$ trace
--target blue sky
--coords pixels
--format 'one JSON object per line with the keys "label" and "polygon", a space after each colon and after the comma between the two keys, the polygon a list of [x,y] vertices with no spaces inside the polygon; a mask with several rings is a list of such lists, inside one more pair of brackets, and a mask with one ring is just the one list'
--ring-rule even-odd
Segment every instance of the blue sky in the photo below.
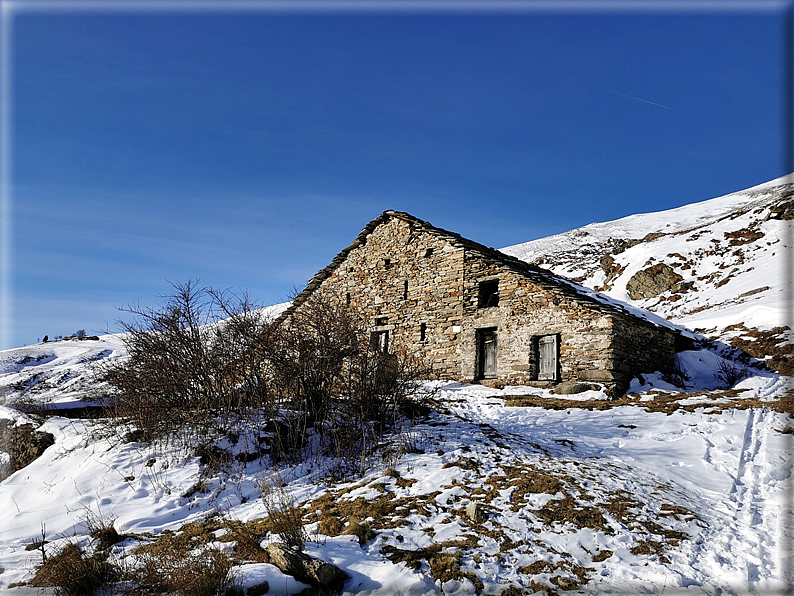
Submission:
{"label": "blue sky", "polygon": [[553,12],[531,9],[506,12],[491,10],[362,10],[307,12],[199,10],[111,12],[107,10],[26,11],[21,1],[11,17],[12,164],[10,318],[1,347],[29,344],[44,336],[116,329],[117,307],[134,301],[154,306],[171,282],[196,278],[215,287],[245,289],[263,305],[283,301],[352,241],[364,225],[385,209],[400,209],[487,245],[500,247],[639,212],[666,209],[739,190],[788,173],[785,125],[787,4],[762,4],[760,9],[688,10],[578,9]]}

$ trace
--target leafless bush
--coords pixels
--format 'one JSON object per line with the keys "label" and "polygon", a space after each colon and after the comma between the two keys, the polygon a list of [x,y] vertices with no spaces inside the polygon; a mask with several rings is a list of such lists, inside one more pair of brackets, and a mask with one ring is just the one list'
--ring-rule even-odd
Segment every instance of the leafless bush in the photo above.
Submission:
{"label": "leafless bush", "polygon": [[194,281],[176,285],[163,306],[154,310],[131,306],[127,310],[137,318],[124,326],[128,358],[109,365],[102,374],[113,390],[112,420],[130,422],[144,442],[160,441],[193,450],[199,442],[208,450],[220,436],[233,437],[268,424],[271,435],[271,454],[274,459],[300,459],[310,456],[331,456],[345,473],[351,466],[364,469],[367,456],[401,416],[415,412],[423,394],[420,380],[429,377],[429,366],[397,345],[388,354],[372,343],[363,317],[329,292],[316,292],[277,324],[267,321],[246,297],[199,287]]}
{"label": "leafless bush", "polygon": [[284,419],[288,428],[279,430],[280,436],[290,438],[289,448],[296,453],[309,445],[296,446],[295,439],[307,440],[306,430],[317,431],[314,435],[317,454],[326,457],[327,470],[331,476],[340,477],[366,469],[368,457],[386,432],[394,428],[396,421],[402,416],[416,412],[425,395],[420,380],[429,378],[431,371],[425,362],[398,346],[387,353],[371,342],[365,321],[360,313],[352,309],[331,292],[316,292],[300,305],[273,334],[276,339],[269,369],[270,387],[276,392],[278,402],[289,404],[291,415]]}
{"label": "leafless bush", "polygon": [[719,363],[717,375],[720,380],[725,383],[728,388],[733,387],[736,383],[750,375],[748,368],[742,364],[734,361],[721,358]]}
{"label": "leafless bush", "polygon": [[194,280],[183,284],[175,284],[173,293],[165,297],[165,306],[154,309],[129,306],[125,310],[136,317],[131,323],[122,323],[128,356],[103,368],[100,375],[111,385],[114,402],[111,414],[115,420],[127,420],[139,431],[142,440],[173,442],[182,446],[190,445],[196,439],[231,431],[235,426],[251,419],[240,415],[247,410],[268,411],[270,404],[264,370],[265,346],[271,325],[247,298],[198,287]]}
{"label": "leafless bush", "polygon": [[676,359],[676,361],[673,370],[667,373],[662,374],[662,378],[667,382],[681,389],[686,389],[686,384],[690,379],[690,377],[687,369]]}

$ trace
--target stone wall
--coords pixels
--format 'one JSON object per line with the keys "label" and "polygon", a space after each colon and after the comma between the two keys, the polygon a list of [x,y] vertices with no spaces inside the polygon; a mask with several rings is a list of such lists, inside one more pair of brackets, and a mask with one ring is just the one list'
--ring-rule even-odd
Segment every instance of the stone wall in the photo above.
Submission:
{"label": "stone wall", "polygon": [[[463,309],[462,298],[464,250],[435,235],[413,228],[406,221],[392,217],[368,235],[365,243],[351,250],[343,261],[322,284],[342,297],[350,296],[350,304],[364,315],[374,331],[389,331],[391,342],[401,344],[426,357],[433,365],[434,372],[443,377],[457,378],[459,374],[458,354],[459,334],[454,332],[454,326],[460,325]],[[425,328],[425,341],[420,340],[422,324]]]}
{"label": "stone wall", "polygon": [[[304,295],[317,288],[330,291],[362,313],[373,332],[388,331],[390,343],[397,343],[429,359],[437,376],[469,382],[477,378],[477,329],[497,328],[497,379],[507,383],[548,385],[569,379],[602,382],[615,393],[626,389],[632,374],[672,366],[674,335],[579,294],[569,286],[551,278],[549,273],[522,273],[522,265],[508,264],[500,253],[411,219],[385,214],[363,231],[359,238],[312,281]],[[555,335],[559,343],[559,369],[555,381],[538,381],[537,343],[540,336]],[[480,282],[498,279],[499,299],[497,306],[480,306]],[[295,308],[300,308],[300,295]]]}

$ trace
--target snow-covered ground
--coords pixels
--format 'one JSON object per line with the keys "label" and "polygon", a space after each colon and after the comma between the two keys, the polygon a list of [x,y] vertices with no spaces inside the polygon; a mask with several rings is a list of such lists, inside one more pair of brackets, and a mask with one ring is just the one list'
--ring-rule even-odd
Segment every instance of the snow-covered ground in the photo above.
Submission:
{"label": "snow-covered ground", "polygon": [[[296,499],[307,504],[329,490],[335,495],[354,485],[340,500],[376,499],[383,494],[413,503],[404,513],[404,525],[381,529],[373,522],[377,537],[361,547],[354,536],[321,536],[313,525],[307,552],[336,564],[352,575],[345,592],[378,594],[471,593],[475,586],[467,579],[435,582],[424,567],[418,571],[389,559],[387,545],[410,551],[460,540],[461,568],[481,580],[485,593],[497,594],[509,587],[551,586],[584,570],[586,593],[766,593],[784,588],[787,568],[785,545],[791,538],[791,505],[787,498],[791,479],[790,434],[780,433],[790,425],[790,416],[768,408],[647,411],[647,393],[634,403],[596,411],[580,407],[594,402],[571,400],[568,409],[505,406],[505,396],[528,395],[551,400],[553,396],[540,389],[513,387],[502,390],[445,382],[437,397],[446,411],[410,428],[410,440],[424,452],[401,455],[387,476],[385,463],[377,464],[369,475],[348,484],[327,484],[320,467],[281,468],[281,476]],[[87,518],[112,519],[118,532],[141,536],[204,520],[209,513],[220,512],[228,519],[245,521],[266,515],[259,494],[259,479],[272,472],[264,461],[253,462],[231,475],[208,478],[205,492],[186,497],[202,471],[197,457],[177,459],[137,444],[95,435],[97,428],[90,422],[52,416],[40,429],[55,435],[56,443],[44,455],[0,484],[0,508],[4,513],[0,536],[0,586],[28,580],[41,554],[24,548],[45,533],[52,553],[69,540],[89,545]],[[295,593],[305,587],[266,563],[238,566],[238,579],[247,586],[268,579],[272,593]],[[745,379],[744,384],[756,397],[771,398],[779,389],[778,384]],[[488,518],[476,524],[462,512],[473,500],[483,504]],[[556,505],[593,512],[590,518],[568,522]],[[521,479],[561,479],[552,489],[521,487]],[[117,556],[128,554],[144,537],[114,546]],[[33,587],[7,589],[8,594],[36,593]],[[416,504],[423,504],[422,511],[409,514]],[[306,506],[308,516],[318,505]],[[595,402],[604,397],[591,391]]]}
{"label": "snow-covered ground", "polygon": [[[448,382],[428,383],[436,392],[434,413],[395,434],[389,449],[374,456],[367,475],[344,482],[330,480],[323,461],[274,467],[267,456],[217,472],[209,469],[195,456],[184,456],[126,440],[95,421],[70,418],[62,410],[102,398],[91,370],[124,354],[122,337],[110,335],[94,340],[52,342],[0,352],[0,418],[32,423],[56,440],[37,460],[0,482],[0,593],[13,595],[48,593],[28,585],[42,552],[25,548],[45,536],[50,556],[70,541],[92,549],[89,527],[101,519],[129,537],[112,548],[114,560],[131,564],[135,549],[215,515],[208,545],[233,554],[230,527],[266,517],[261,488],[279,477],[289,494],[302,505],[309,536],[306,552],[342,567],[350,576],[344,593],[381,595],[543,593],[548,591],[602,594],[763,594],[784,592],[792,583],[792,455],[791,379],[771,371],[747,366],[748,376],[729,389],[719,367],[728,353],[698,349],[680,353],[679,362],[690,376],[684,393],[658,373],[634,380],[628,396],[613,402],[597,389],[566,397],[531,387],[492,388]],[[613,299],[648,308],[678,324],[700,327],[725,342],[748,330],[780,327],[791,286],[779,270],[790,241],[789,221],[769,216],[791,188],[782,180],[662,214],[638,215],[505,250],[593,288],[608,282],[600,260],[608,252],[616,265],[607,292]],[[693,284],[689,291],[638,301],[628,299],[625,284],[636,271],[663,260]],[[270,594],[296,594],[306,587],[268,563],[239,561],[233,572],[241,586],[270,583]],[[640,239],[660,230],[665,234],[616,250],[615,239]],[[232,453],[245,451],[257,437],[242,437],[236,445],[222,444]],[[373,532],[361,540],[346,530],[367,522]],[[46,420],[28,413],[34,404],[47,405]],[[331,531],[326,520],[337,519],[341,530]],[[279,538],[263,532],[262,545]]]}

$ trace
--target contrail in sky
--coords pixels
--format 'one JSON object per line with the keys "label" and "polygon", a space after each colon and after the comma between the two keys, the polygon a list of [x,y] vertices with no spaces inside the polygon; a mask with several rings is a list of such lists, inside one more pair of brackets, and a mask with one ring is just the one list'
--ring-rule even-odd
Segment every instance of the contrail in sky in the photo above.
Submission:
{"label": "contrail in sky", "polygon": [[605,91],[625,97],[629,98],[656,106],[667,109],[671,109],[670,107],[640,98],[630,95],[619,92],[601,87],[598,87]]}

